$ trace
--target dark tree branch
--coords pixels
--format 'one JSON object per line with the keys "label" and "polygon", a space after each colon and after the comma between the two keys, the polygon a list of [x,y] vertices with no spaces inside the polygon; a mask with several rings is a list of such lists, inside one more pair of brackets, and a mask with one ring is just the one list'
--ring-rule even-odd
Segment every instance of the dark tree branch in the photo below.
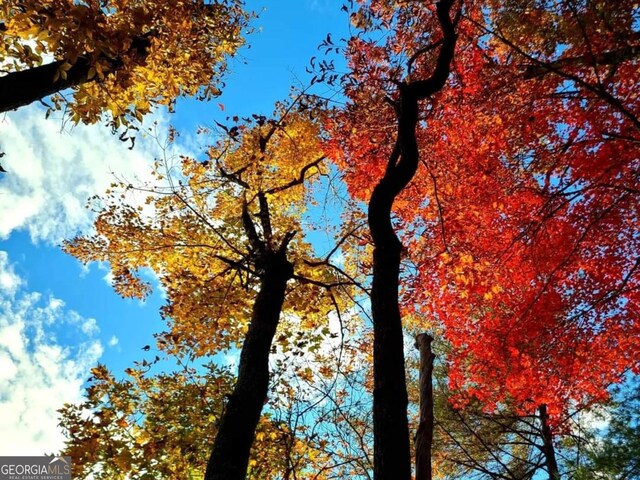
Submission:
{"label": "dark tree branch", "polygon": [[432,480],[432,465],[431,461],[434,427],[434,404],[432,380],[433,372],[433,367],[435,356],[432,351],[431,346],[433,339],[429,334],[422,333],[416,336],[415,346],[419,351],[420,358],[419,381],[419,396],[420,400],[419,411],[419,424],[416,435],[415,442],[415,458],[416,480]]}
{"label": "dark tree branch", "polygon": [[449,74],[457,37],[450,13],[455,0],[441,0],[436,5],[437,15],[444,36],[434,71],[428,79],[398,84],[399,97],[395,104],[397,119],[397,139],[387,164],[385,174],[375,187],[369,202],[368,219],[374,246],[371,300],[374,330],[374,390],[373,394],[374,428],[374,479],[379,480],[409,480],[411,476],[411,461],[407,412],[408,401],[405,376],[402,322],[398,301],[399,276],[402,244],[396,235],[391,221],[393,204],[396,198],[409,183],[417,171],[419,156],[416,133],[419,116],[419,101],[428,97],[444,87]]}
{"label": "dark tree branch", "polygon": [[549,478],[549,480],[559,480],[560,476],[554,448],[552,432],[549,423],[549,419],[546,405],[539,405],[540,420],[541,424],[543,447],[543,453],[545,457],[545,461]]}
{"label": "dark tree branch", "polygon": [[267,199],[265,193],[260,190],[257,195],[259,204],[259,208],[258,217],[260,220],[260,225],[261,225],[265,243],[266,243],[267,247],[272,248],[272,239],[273,233],[271,224],[269,207]]}
{"label": "dark tree branch", "polygon": [[472,20],[471,21],[483,31],[488,34],[493,35],[517,53],[528,60],[535,66],[574,82],[585,90],[592,93],[618,111],[631,122],[636,129],[640,130],[640,120],[633,112],[626,108],[623,102],[601,85],[593,85],[583,79],[579,76],[568,72],[562,69],[562,65],[540,60],[525,51],[503,35],[485,27]]}
{"label": "dark tree branch", "polygon": [[272,194],[280,192],[286,190],[295,186],[303,184],[306,179],[306,175],[307,171],[314,167],[317,167],[326,157],[322,155],[321,157],[310,163],[304,166],[299,173],[299,177],[285,184],[266,190],[265,193]]}
{"label": "dark tree branch", "polygon": [[216,164],[221,177],[226,179],[238,185],[247,190],[250,190],[250,185],[241,178],[241,174],[249,167],[247,165],[233,172],[226,172],[218,160]]}
{"label": "dark tree branch", "polygon": [[[80,56],[66,73],[65,78],[59,73],[62,64],[67,63],[65,59],[55,61],[51,63],[11,73],[0,77],[0,112],[10,111],[42,99],[52,94],[90,82],[99,80],[97,75],[89,79],[89,72],[96,61],[90,61],[88,57]],[[152,32],[136,37],[132,42],[128,55],[133,55],[142,59],[146,58]],[[106,62],[109,66],[104,75],[112,74],[124,65],[121,58],[111,58],[103,54],[98,59]]]}
{"label": "dark tree branch", "polygon": [[524,79],[531,79],[543,76],[550,73],[567,68],[586,66],[602,65],[607,66],[615,66],[626,61],[635,59],[640,56],[640,46],[634,45],[632,46],[626,46],[615,50],[607,51],[597,54],[583,55],[563,58],[558,60],[544,63],[538,63],[527,65],[523,73]]}
{"label": "dark tree branch", "polygon": [[250,247],[255,254],[261,254],[265,251],[266,247],[263,241],[259,237],[256,230],[255,225],[252,219],[248,210],[248,205],[245,198],[243,200],[242,209],[242,213],[241,215],[243,227],[248,238]]}

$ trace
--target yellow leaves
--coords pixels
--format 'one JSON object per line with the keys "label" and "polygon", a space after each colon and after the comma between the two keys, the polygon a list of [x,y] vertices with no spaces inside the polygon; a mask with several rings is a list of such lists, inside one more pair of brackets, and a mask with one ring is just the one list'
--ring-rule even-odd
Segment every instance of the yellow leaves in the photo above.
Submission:
{"label": "yellow leaves", "polygon": [[464,253],[460,256],[460,260],[461,264],[466,265],[468,265],[473,264],[474,260],[472,255]]}
{"label": "yellow leaves", "polygon": [[334,375],[334,373],[330,366],[326,364],[324,364],[320,366],[318,373],[323,376],[323,377],[328,378]]}
{"label": "yellow leaves", "polygon": [[[136,444],[142,446],[148,443],[151,437],[150,436],[145,430],[141,430],[138,434],[136,431],[135,440]],[[139,430],[141,429],[137,429],[135,430]]]}
{"label": "yellow leaves", "polygon": [[314,376],[314,372],[308,367],[306,367],[302,369],[299,369],[296,373],[299,378],[305,381],[310,382],[312,381]]}
{"label": "yellow leaves", "polygon": [[[206,365],[188,374],[183,370],[161,373],[154,375],[148,373],[136,383],[127,380],[115,381],[101,390],[99,395],[90,395],[85,403],[79,406],[67,405],[61,410],[61,424],[68,440],[66,450],[74,459],[74,478],[83,478],[90,476],[99,480],[109,480],[122,477],[127,472],[151,472],[163,478],[191,478],[188,473],[205,470],[210,446],[208,440],[216,435],[216,424],[201,419],[222,411],[226,395],[230,392],[234,380],[228,372],[210,365]],[[89,390],[97,385],[91,384]]]}
{"label": "yellow leaves", "polygon": [[[88,62],[86,81],[100,80],[98,86],[90,97],[91,101],[79,105],[65,98],[70,115],[77,113],[82,122],[94,123],[105,110],[109,110],[125,124],[145,113],[145,108],[133,109],[137,101],[143,99],[154,105],[169,105],[180,95],[195,95],[201,90],[209,95],[218,91],[218,82],[225,69],[226,58],[234,53],[243,42],[242,35],[250,16],[233,2],[220,2],[220,8],[202,8],[201,2],[189,0],[183,2],[161,3],[144,0],[140,2],[109,2],[104,8],[71,1],[23,0],[15,8],[12,1],[3,3],[5,11],[5,28],[0,45],[0,60],[6,68],[18,70],[31,67],[52,56],[64,65],[56,74],[56,80],[65,79],[69,68],[81,57]],[[36,42],[36,50],[24,49],[25,41]],[[116,102],[119,108],[107,104],[109,100]],[[206,28],[210,24],[216,28]]]}
{"label": "yellow leaves", "polygon": [[[98,79],[102,80],[104,79],[105,69],[105,64],[104,66],[102,61],[96,61],[90,69],[89,71],[88,78],[90,75],[93,79],[97,73]],[[93,76],[91,76],[91,75],[93,69]]]}
{"label": "yellow leaves", "polygon": [[[114,185],[104,199],[95,224],[96,236],[76,239],[65,245],[66,250],[86,262],[96,260],[109,262],[116,291],[124,296],[142,298],[150,292],[151,284],[160,283],[168,299],[161,313],[168,323],[169,333],[158,337],[158,349],[170,353],[189,352],[197,357],[215,354],[241,344],[249,323],[261,273],[247,229],[241,218],[244,201],[258,238],[270,248],[276,249],[289,232],[298,232],[289,245],[288,256],[299,278],[289,283],[283,317],[295,318],[297,325],[285,334],[282,348],[310,358],[322,358],[337,336],[328,329],[329,318],[336,305],[345,309],[349,301],[348,288],[330,290],[320,285],[337,283],[337,273],[315,258],[312,246],[304,241],[302,213],[307,203],[309,182],[328,171],[319,146],[319,124],[310,112],[288,112],[282,107],[273,120],[260,118],[228,129],[228,137],[208,151],[209,159],[204,162],[188,157],[156,163],[154,176],[156,185],[144,185],[145,192],[136,194],[136,186]],[[304,366],[297,377],[302,381],[313,381],[320,363],[313,367]],[[76,102],[80,105],[92,94],[94,85],[78,90]],[[127,372],[138,382],[140,372],[132,369]],[[334,369],[326,367],[321,373],[329,377]],[[155,279],[151,280],[148,270],[152,271]]]}
{"label": "yellow leaves", "polygon": [[[251,192],[263,191],[270,196],[269,200],[286,211],[293,205],[299,207],[303,205],[305,190],[301,184],[314,180],[326,168],[322,163],[322,152],[320,148],[318,121],[312,119],[308,113],[295,113],[291,112],[286,115],[286,120],[282,119],[267,120],[263,117],[257,117],[256,124],[248,128],[243,125],[230,127],[224,127],[228,136],[223,142],[209,151],[210,158],[222,164],[225,171],[230,172],[241,170],[243,179],[250,187]],[[242,142],[238,145],[234,139],[242,132]],[[222,162],[218,159],[224,151],[230,153],[223,155]]]}
{"label": "yellow leaves", "polygon": [[67,78],[67,72],[71,69],[72,65],[69,62],[65,62],[60,65],[55,74],[53,80],[55,82],[59,80],[61,78],[64,80],[68,79]]}
{"label": "yellow leaves", "polygon": [[113,378],[105,366],[101,364],[99,364],[91,369],[91,373],[96,380],[104,381],[108,383],[113,383]]}

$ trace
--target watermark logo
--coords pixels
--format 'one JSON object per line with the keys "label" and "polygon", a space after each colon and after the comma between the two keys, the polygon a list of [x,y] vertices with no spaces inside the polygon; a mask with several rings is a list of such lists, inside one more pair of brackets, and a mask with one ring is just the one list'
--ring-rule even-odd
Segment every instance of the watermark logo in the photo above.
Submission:
{"label": "watermark logo", "polygon": [[0,458],[0,480],[71,480],[71,457],[67,456],[61,457],[42,456],[38,457],[9,457],[5,456]]}

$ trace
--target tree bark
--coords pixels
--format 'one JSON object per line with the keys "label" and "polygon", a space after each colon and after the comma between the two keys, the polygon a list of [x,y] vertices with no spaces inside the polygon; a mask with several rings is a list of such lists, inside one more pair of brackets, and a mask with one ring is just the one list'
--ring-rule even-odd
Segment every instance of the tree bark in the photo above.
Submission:
{"label": "tree bark", "polygon": [[553,443],[553,437],[551,429],[548,423],[548,417],[547,408],[545,404],[539,406],[540,419],[541,423],[543,447],[542,450],[545,457],[545,460],[549,477],[549,480],[560,480],[559,470],[555,453],[555,449]]}
{"label": "tree bark", "polygon": [[[411,476],[409,434],[407,416],[408,401],[405,376],[402,327],[398,301],[398,290],[401,243],[392,232],[391,237],[374,234],[373,273],[371,299],[374,328],[374,382],[373,403],[374,425],[374,479],[379,480],[408,480]],[[369,207],[369,223],[372,233],[379,231],[378,220],[388,220],[390,228],[391,201],[386,198],[384,184],[380,183],[374,192]]]}
{"label": "tree bark", "polygon": [[[56,74],[60,67],[67,60],[61,60],[20,71],[13,72],[0,77],[0,112],[5,112],[16,109],[42,99],[52,94],[90,82],[98,80],[98,75],[88,79],[89,72],[94,62],[90,62],[87,57],[79,57],[66,73],[66,79],[59,75],[55,82]],[[128,53],[132,53],[141,58],[145,58],[150,44],[151,33],[134,38]],[[122,60],[118,58],[114,59],[103,55],[99,58],[107,61],[109,68],[104,75],[112,73],[122,66]]]}
{"label": "tree bark", "polygon": [[57,92],[80,85],[88,81],[89,63],[86,59],[81,57],[76,62],[68,71],[65,80],[60,76],[54,81],[57,72],[61,65],[66,62],[62,60],[20,71],[10,73],[0,78],[0,112],[10,111],[42,99]]}
{"label": "tree bark", "polygon": [[273,338],[276,330],[285,296],[286,283],[293,276],[293,266],[286,258],[286,248],[280,251],[267,253],[258,293],[253,308],[249,328],[244,341],[240,358],[238,379],[221,420],[220,425],[208,463],[205,480],[243,480],[246,475],[251,447],[258,422],[268,393],[269,379],[268,360]]}
{"label": "tree bark", "polygon": [[419,424],[416,435],[415,444],[415,454],[416,480],[432,480],[432,469],[431,456],[433,440],[434,424],[434,405],[432,379],[433,373],[433,367],[435,356],[431,349],[431,344],[434,338],[429,335],[423,333],[416,336],[416,346],[419,350],[420,356],[419,388],[420,396],[420,411]]}
{"label": "tree bark", "polygon": [[374,189],[368,207],[368,221],[374,245],[371,299],[374,335],[374,381],[373,404],[374,428],[374,480],[411,480],[411,460],[407,414],[407,396],[404,361],[402,323],[398,301],[399,274],[402,245],[395,233],[391,219],[392,206],[395,199],[411,180],[417,171],[419,156],[416,134],[418,119],[418,102],[443,88],[449,75],[450,66],[455,48],[456,36],[450,13],[454,0],[442,0],[437,3],[437,14],[444,36],[434,72],[428,79],[399,84],[399,98],[395,105],[397,114],[397,138],[384,175]]}

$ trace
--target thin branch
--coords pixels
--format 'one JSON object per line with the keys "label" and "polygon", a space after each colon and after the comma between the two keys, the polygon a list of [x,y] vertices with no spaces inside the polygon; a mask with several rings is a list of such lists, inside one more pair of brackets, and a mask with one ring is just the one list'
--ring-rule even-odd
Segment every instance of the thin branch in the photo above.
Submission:
{"label": "thin branch", "polygon": [[424,46],[418,49],[414,53],[409,59],[407,63],[407,70],[410,76],[412,71],[414,62],[418,59],[418,57],[438,47],[443,44],[444,38],[437,41]]}
{"label": "thin branch", "polygon": [[324,155],[319,158],[308,164],[303,167],[300,172],[299,177],[285,184],[269,189],[264,192],[267,194],[272,194],[280,192],[301,184],[303,184],[306,179],[306,172],[310,169],[319,165],[326,158]]}

